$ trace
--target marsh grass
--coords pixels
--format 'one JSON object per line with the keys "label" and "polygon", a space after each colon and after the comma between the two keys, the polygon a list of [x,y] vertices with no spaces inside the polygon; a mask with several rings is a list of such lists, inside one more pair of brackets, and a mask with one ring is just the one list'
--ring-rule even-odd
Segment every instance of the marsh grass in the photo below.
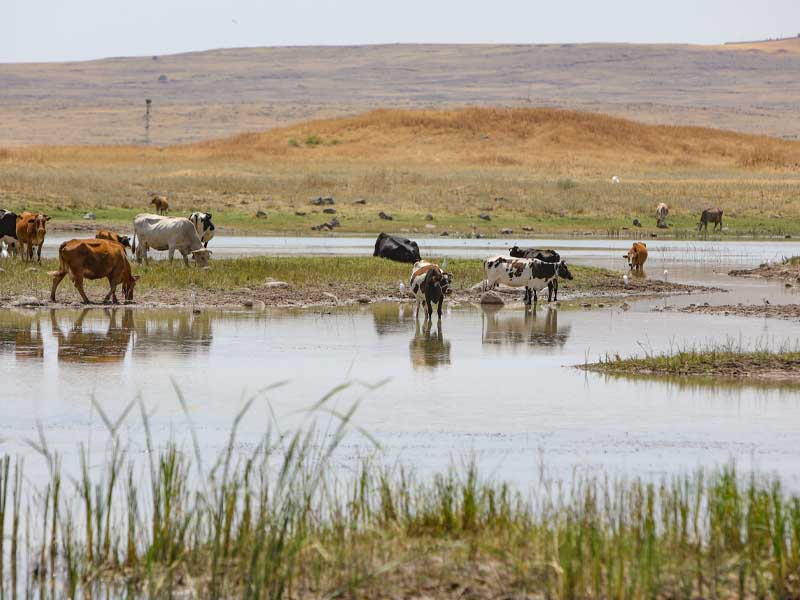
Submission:
{"label": "marsh grass", "polygon": [[[232,425],[228,443],[207,466],[199,438],[188,420],[191,442],[187,451],[173,442],[156,448],[143,402],[133,402],[115,419],[94,405],[109,433],[103,464],[91,466],[81,445],[79,476],[63,480],[60,458],[48,448],[44,434],[27,442],[46,462],[49,481],[27,481],[21,460],[0,459],[0,526],[11,523],[10,550],[0,545],[0,556],[11,569],[2,579],[5,588],[52,598],[61,590],[69,597],[88,596],[99,589],[126,590],[128,595],[165,598],[184,592],[201,597],[289,598],[418,596],[451,597],[453,592],[478,597],[533,594],[553,598],[597,598],[796,597],[800,592],[800,498],[782,490],[780,480],[740,475],[733,466],[654,482],[577,474],[567,483],[542,476],[529,494],[483,477],[471,461],[424,480],[403,467],[383,468],[373,461],[362,461],[351,471],[336,469],[334,455],[348,435],[368,435],[353,431],[352,418],[358,404],[339,411],[335,399],[347,386],[335,388],[312,408],[312,414],[332,415],[318,428],[312,424],[293,433],[270,429],[252,452],[239,451],[236,431],[253,404],[268,399],[269,387],[247,398]],[[121,432],[137,405],[147,453],[133,452]],[[22,527],[33,531],[25,562],[18,555]]]}

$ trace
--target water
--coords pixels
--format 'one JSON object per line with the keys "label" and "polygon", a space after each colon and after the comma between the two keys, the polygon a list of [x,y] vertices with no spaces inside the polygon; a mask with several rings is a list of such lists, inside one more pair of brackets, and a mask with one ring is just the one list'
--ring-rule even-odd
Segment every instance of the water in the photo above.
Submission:
{"label": "water", "polygon": [[[751,263],[791,247],[782,244],[724,245],[702,251],[689,244],[670,243],[648,263],[650,276],[662,277],[665,264],[671,279],[720,285],[731,291],[698,296],[637,301],[625,312],[617,305],[587,310],[542,308],[526,317],[521,309],[485,310],[471,305],[447,309],[442,327],[427,332],[415,323],[410,305],[383,304],[337,309],[228,312],[173,310],[108,309],[0,312],[0,370],[3,374],[4,417],[0,426],[3,451],[32,454],[24,439],[36,437],[36,422],[41,422],[50,446],[66,454],[65,464],[75,463],[78,441],[89,444],[96,463],[102,458],[104,429],[91,398],[114,420],[135,397],[144,398],[158,444],[174,437],[187,445],[187,419],[177,400],[174,385],[186,396],[190,416],[209,460],[226,443],[230,425],[248,393],[280,380],[288,383],[254,404],[239,435],[240,449],[251,449],[270,425],[288,429],[308,421],[307,408],[340,382],[386,383],[373,391],[357,383],[334,401],[341,411],[360,400],[355,422],[381,443],[380,460],[400,461],[425,474],[474,457],[488,474],[524,485],[536,479],[540,463],[565,478],[575,470],[658,477],[736,460],[742,468],[779,473],[789,487],[800,490],[800,466],[795,455],[800,443],[800,395],[794,387],[713,381],[620,378],[582,372],[570,367],[611,353],[622,355],[735,340],[745,345],[795,343],[800,335],[800,322],[652,312],[653,306],[710,300],[724,302],[750,300],[795,301],[794,293],[775,283],[728,278],[727,267]],[[574,248],[579,261],[614,264],[619,242],[580,241]],[[377,454],[369,439],[355,432],[338,456],[342,469],[351,468],[356,457]],[[141,423],[135,411],[122,426],[135,451],[143,449]]]}

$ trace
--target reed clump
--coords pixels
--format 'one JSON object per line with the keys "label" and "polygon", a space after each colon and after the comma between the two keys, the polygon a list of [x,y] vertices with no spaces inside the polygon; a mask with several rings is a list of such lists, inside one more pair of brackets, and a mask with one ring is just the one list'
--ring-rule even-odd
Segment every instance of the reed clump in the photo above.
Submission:
{"label": "reed clump", "polygon": [[[740,475],[733,466],[655,482],[576,474],[569,484],[544,478],[528,493],[482,477],[473,462],[423,480],[404,468],[387,469],[364,460],[346,477],[332,463],[347,434],[355,407],[339,413],[328,405],[342,386],[324,398],[313,409],[335,415],[324,429],[309,427],[288,436],[267,435],[250,453],[237,452],[237,431],[250,406],[266,392],[251,396],[233,422],[228,445],[208,464],[193,429],[189,451],[173,443],[155,447],[143,403],[139,405],[147,453],[142,465],[128,448],[120,426],[137,406],[131,403],[116,420],[97,409],[110,434],[103,465],[91,467],[83,447],[78,476],[63,480],[61,460],[48,449],[44,435],[29,444],[46,459],[49,481],[26,481],[22,462],[5,457],[0,461],[0,527],[11,526],[0,539],[0,565],[4,586],[44,595],[57,589],[72,598],[101,588],[157,597],[189,592],[200,597],[293,598],[418,596],[451,597],[454,593],[478,598],[530,594],[554,598],[594,598],[797,597],[800,592],[800,497],[783,490],[780,480]],[[28,531],[25,558],[19,555],[22,531]]]}

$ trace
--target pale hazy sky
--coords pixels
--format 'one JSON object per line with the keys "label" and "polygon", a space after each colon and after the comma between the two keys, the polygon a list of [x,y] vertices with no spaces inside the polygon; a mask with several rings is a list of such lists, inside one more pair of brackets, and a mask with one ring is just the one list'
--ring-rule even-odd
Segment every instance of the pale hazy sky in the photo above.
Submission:
{"label": "pale hazy sky", "polygon": [[0,62],[78,60],[117,56],[164,54],[224,47],[326,44],[366,44],[403,42],[444,43],[655,42],[719,43],[724,41],[795,35],[800,31],[800,0],[393,0],[77,0],[0,0]]}

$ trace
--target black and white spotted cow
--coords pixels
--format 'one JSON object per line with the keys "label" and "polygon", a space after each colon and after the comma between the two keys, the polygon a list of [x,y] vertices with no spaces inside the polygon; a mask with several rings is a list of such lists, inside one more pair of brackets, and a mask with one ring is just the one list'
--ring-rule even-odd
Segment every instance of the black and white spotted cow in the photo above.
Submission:
{"label": "black and white spotted cow", "polygon": [[[514,246],[508,251],[511,257],[532,259],[536,259],[550,263],[559,263],[561,260],[559,253],[554,250],[550,249],[522,248]],[[548,302],[555,300],[557,303],[558,285],[558,277],[548,283]]]}
{"label": "black and white spotted cow", "polygon": [[4,242],[13,256],[17,254],[17,236],[16,231],[17,215],[13,212],[0,209],[0,248],[1,250]]}
{"label": "black and white spotted cow", "polygon": [[432,316],[432,305],[436,303],[438,316],[441,320],[444,297],[452,293],[452,275],[442,270],[438,265],[425,261],[417,261],[413,267],[409,287],[416,300],[416,311],[415,318],[418,318],[419,308],[423,303],[426,308],[426,320],[430,320]]}
{"label": "black and white spotted cow", "polygon": [[547,287],[548,283],[559,277],[569,280],[574,279],[565,262],[550,263],[535,259],[515,258],[501,255],[484,260],[484,268],[486,279],[486,288],[490,289],[501,283],[513,287],[525,287],[525,304],[530,306],[532,298],[534,303],[538,302],[538,292]]}
{"label": "black and white spotted cow", "polygon": [[205,248],[207,248],[208,244],[215,235],[215,227],[211,220],[212,217],[212,213],[194,212],[190,215],[189,219],[194,225],[198,235]]}

